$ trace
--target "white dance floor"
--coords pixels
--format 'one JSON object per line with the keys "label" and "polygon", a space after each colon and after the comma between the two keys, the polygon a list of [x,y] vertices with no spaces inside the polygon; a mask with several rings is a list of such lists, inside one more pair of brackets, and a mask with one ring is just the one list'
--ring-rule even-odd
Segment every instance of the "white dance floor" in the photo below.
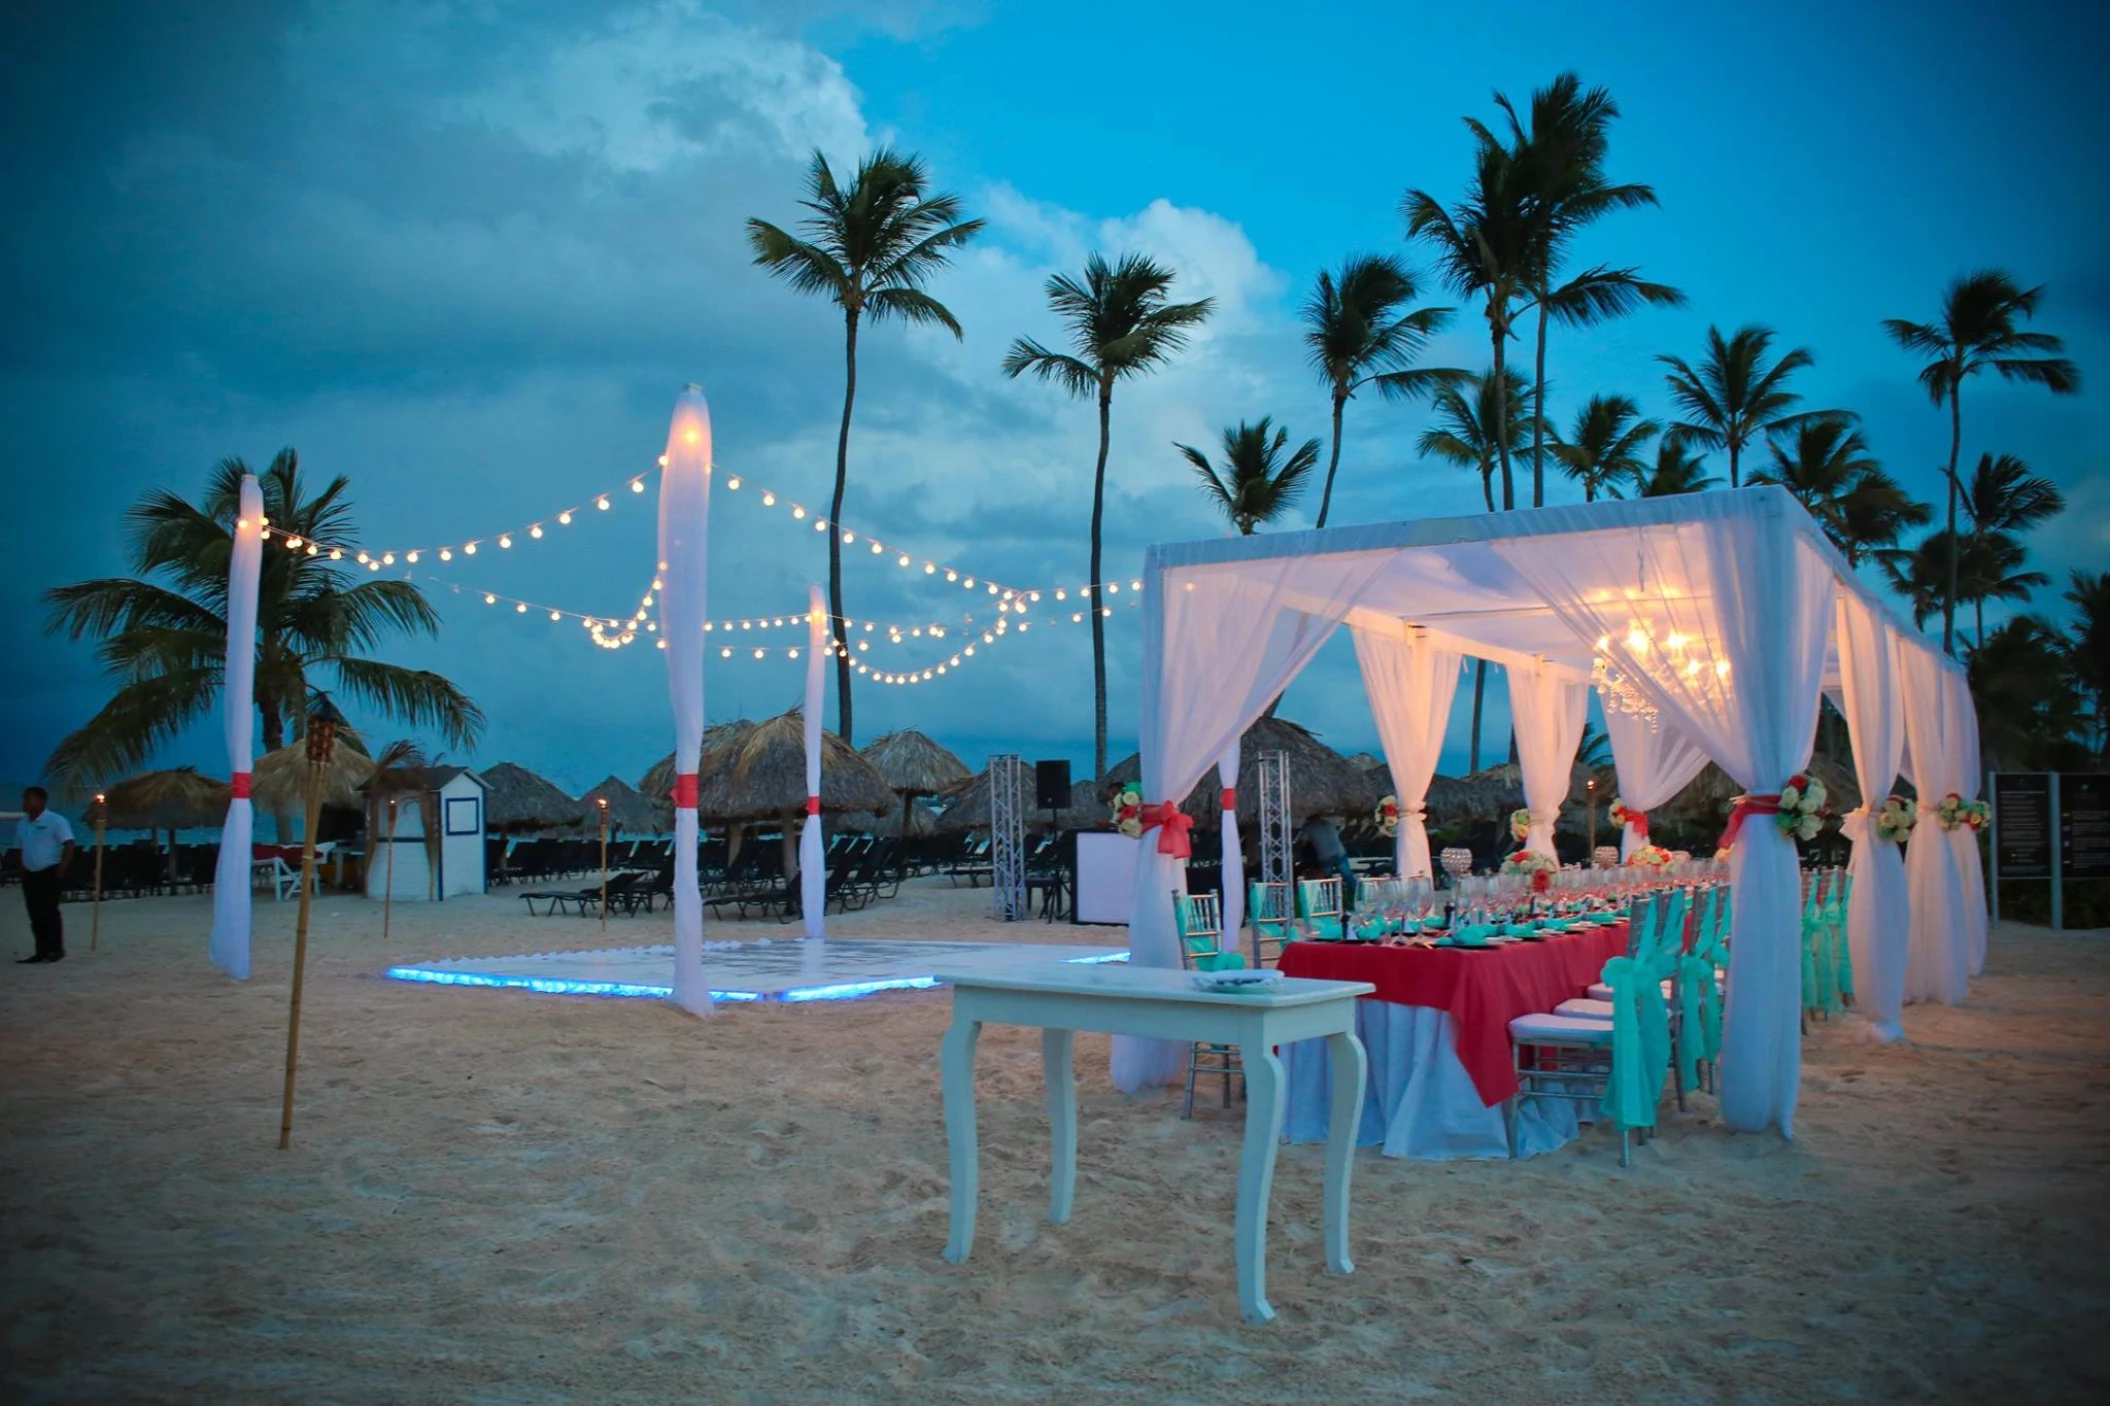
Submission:
{"label": "white dance floor", "polygon": [[[1126,960],[1125,948],[929,941],[809,940],[795,937],[715,946],[703,953],[704,972],[714,1000],[797,1002],[852,998],[886,990],[929,988],[940,984],[932,973],[987,974],[1056,961],[1095,963]],[[522,989],[544,994],[663,998],[672,995],[673,946],[657,945],[431,961],[388,968],[385,975],[392,979],[441,985]]]}

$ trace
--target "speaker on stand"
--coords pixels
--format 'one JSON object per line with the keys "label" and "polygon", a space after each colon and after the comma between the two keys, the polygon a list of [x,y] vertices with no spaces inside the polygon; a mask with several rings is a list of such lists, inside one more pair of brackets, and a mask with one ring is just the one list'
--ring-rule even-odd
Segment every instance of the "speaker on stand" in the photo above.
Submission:
{"label": "speaker on stand", "polygon": [[1037,760],[1035,770],[1037,804],[1048,812],[1051,833],[1057,833],[1058,841],[1054,889],[1045,908],[1046,917],[1052,922],[1057,906],[1068,907],[1068,899],[1064,876],[1066,867],[1062,860],[1057,826],[1058,812],[1069,806],[1071,785],[1069,760],[1065,759]]}

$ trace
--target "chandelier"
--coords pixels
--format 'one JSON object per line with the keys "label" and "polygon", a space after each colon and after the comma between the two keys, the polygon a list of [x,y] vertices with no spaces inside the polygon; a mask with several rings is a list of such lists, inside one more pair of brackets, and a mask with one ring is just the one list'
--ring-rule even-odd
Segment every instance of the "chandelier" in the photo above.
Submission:
{"label": "chandelier", "polygon": [[1627,674],[1612,662],[1603,651],[1609,643],[1608,639],[1600,640],[1598,651],[1593,655],[1591,678],[1606,711],[1635,717],[1646,721],[1653,731],[1657,720],[1657,710],[1635,686]]}
{"label": "chandelier", "polygon": [[[1728,660],[1702,658],[1709,650],[1674,629],[1660,639],[1639,619],[1631,622],[1622,653],[1659,685],[1718,709],[1725,704],[1731,667]],[[1634,675],[1611,658],[1611,636],[1600,636],[1592,660],[1592,681],[1600,693],[1605,709],[1645,719],[1653,730],[1659,714],[1635,682]]]}

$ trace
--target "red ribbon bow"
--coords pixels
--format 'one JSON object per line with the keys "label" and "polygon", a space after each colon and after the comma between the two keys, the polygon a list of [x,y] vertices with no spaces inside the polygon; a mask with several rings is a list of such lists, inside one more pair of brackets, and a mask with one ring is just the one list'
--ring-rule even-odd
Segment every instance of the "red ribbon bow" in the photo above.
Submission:
{"label": "red ribbon bow", "polygon": [[699,802],[699,773],[679,773],[676,777],[672,794],[673,802],[676,808],[697,809]]}
{"label": "red ribbon bow", "polygon": [[1633,830],[1638,842],[1647,843],[1649,835],[1648,818],[1645,812],[1627,809],[1625,820],[1626,826]]}
{"label": "red ribbon bow", "polygon": [[1768,795],[1746,795],[1739,798],[1731,814],[1717,848],[1728,849],[1734,845],[1746,818],[1751,815],[1778,815],[1781,811],[1780,796],[1776,793]]}
{"label": "red ribbon bow", "polygon": [[1191,857],[1191,843],[1189,835],[1194,821],[1173,803],[1146,803],[1141,809],[1140,822],[1145,832],[1153,828],[1161,828],[1157,847],[1160,853],[1183,859]]}
{"label": "red ribbon bow", "polygon": [[806,800],[805,813],[811,816],[817,816],[821,814],[821,798],[817,795],[809,795]]}
{"label": "red ribbon bow", "polygon": [[1236,810],[1236,789],[1231,787],[1224,787],[1221,791],[1221,809],[1228,812]]}
{"label": "red ribbon bow", "polygon": [[252,795],[252,785],[253,775],[249,772],[234,772],[231,778],[231,799],[250,799]]}

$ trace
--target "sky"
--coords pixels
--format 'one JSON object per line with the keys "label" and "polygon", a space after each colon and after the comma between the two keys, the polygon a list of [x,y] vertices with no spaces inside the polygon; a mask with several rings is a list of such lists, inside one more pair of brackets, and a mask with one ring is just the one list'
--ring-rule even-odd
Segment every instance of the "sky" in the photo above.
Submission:
{"label": "sky", "polygon": [[[1592,393],[1625,393],[1667,418],[1659,353],[1696,357],[1707,327],[1764,323],[1817,359],[1797,383],[1809,403],[1857,410],[1876,458],[1931,501],[1948,433],[1880,319],[1932,319],[1949,278],[1988,265],[2047,289],[2037,326],[2063,336],[2085,382],[2072,398],[1981,380],[1965,393],[1965,454],[2013,452],[2064,488],[2072,507],[2030,542],[2039,569],[2102,568],[2110,529],[2110,189],[2090,164],[2110,130],[2095,65],[2105,19],[2086,5],[1876,4],[1504,6],[1177,4],[1013,3],[267,4],[15,7],[0,61],[0,328],[0,661],[0,777],[23,779],[109,696],[91,647],[43,632],[45,587],[128,571],[124,507],[157,485],[195,493],[223,457],[261,466],[291,444],[311,476],[349,475],[364,546],[453,543],[545,521],[650,468],[683,383],[705,388],[720,468],[709,573],[713,618],[785,615],[825,576],[825,541],[787,507],[826,504],[843,385],[840,314],[751,266],[745,219],[792,223],[811,150],[843,168],[880,143],[916,152],[987,228],[932,285],[966,334],[878,325],[863,334],[845,525],[913,556],[847,554],[846,609],[853,618],[946,626],[946,640],[874,638],[874,667],[932,667],[990,621],[990,602],[920,571],[924,560],[1024,587],[1083,583],[1096,426],[1090,406],[998,370],[1013,337],[1060,338],[1042,288],[1092,252],[1152,254],[1217,311],[1173,366],[1116,394],[1107,517],[1108,577],[1126,581],[1149,543],[1224,534],[1175,449],[1262,414],[1323,439],[1328,401],[1303,360],[1295,314],[1317,271],[1357,252],[1396,252],[1426,271],[1396,212],[1409,186],[1456,198],[1472,151],[1463,123],[1571,68],[1619,99],[1610,173],[1654,185],[1661,208],[1615,215],[1586,233],[1575,260],[1636,266],[1690,301],[1551,340],[1548,411],[1562,422]],[[536,542],[416,569],[446,620],[439,638],[389,645],[386,658],[447,673],[490,717],[472,762],[519,761],[577,791],[612,773],[632,780],[672,747],[663,654],[599,649],[572,623],[483,604],[486,590],[594,615],[628,616],[651,577],[654,495],[625,494]],[[978,765],[993,750],[1091,760],[1089,634],[1066,624],[1004,639],[943,678],[908,689],[859,685],[856,738],[919,725]],[[1363,399],[1349,404],[1334,522],[1382,521],[1478,510],[1477,477],[1416,456],[1425,410]],[[1375,731],[1343,637],[1293,687],[1281,709],[1345,752],[1375,747]],[[705,689],[710,720],[779,713],[800,699],[802,661],[711,656]],[[1113,757],[1134,750],[1139,621],[1126,594],[1109,625]],[[1484,323],[1463,315],[1426,364],[1484,367]],[[156,760],[226,770],[216,721],[183,735]],[[1464,769],[1466,688],[1455,712],[1443,770]],[[1500,686],[1489,688],[1489,737],[1507,727]],[[402,729],[352,710],[380,738]],[[1422,302],[1457,304],[1430,278]]]}

